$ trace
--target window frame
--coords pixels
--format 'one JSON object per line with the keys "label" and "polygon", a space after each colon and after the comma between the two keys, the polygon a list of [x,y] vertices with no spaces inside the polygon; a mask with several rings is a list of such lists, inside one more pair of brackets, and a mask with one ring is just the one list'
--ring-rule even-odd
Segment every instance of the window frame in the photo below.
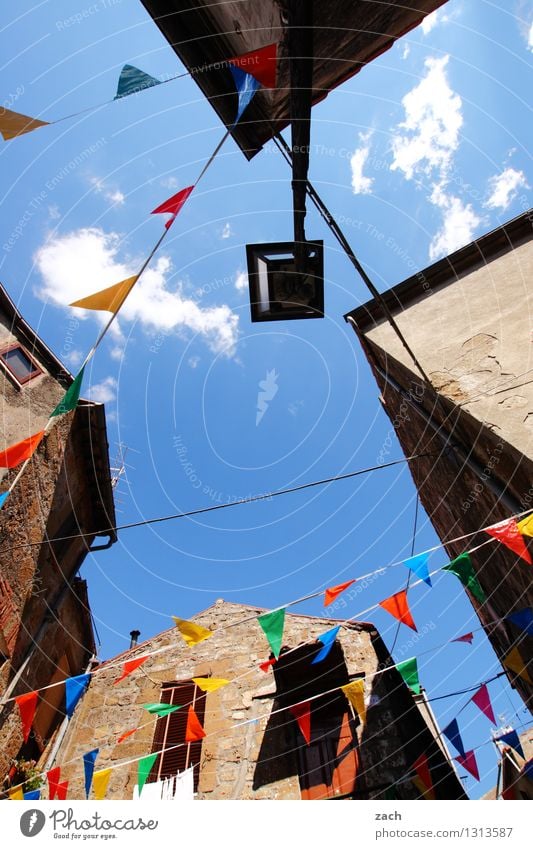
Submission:
{"label": "window frame", "polygon": [[[20,342],[14,342],[0,349],[0,363],[5,371],[15,382],[19,388],[22,388],[25,384],[44,373],[42,368]],[[4,356],[12,351],[19,349],[33,366],[33,371],[23,378],[19,377],[10,366],[8,361],[4,360]]]}
{"label": "window frame", "polygon": [[[181,707],[180,711],[173,712],[164,717],[159,717],[156,723],[152,740],[152,752],[166,749],[169,732],[172,738],[176,732],[170,727],[177,723],[181,725],[185,722],[183,730],[183,739],[185,736],[186,722],[185,718],[190,704],[197,713],[202,726],[204,721],[206,706],[207,694],[191,679],[181,679],[161,683],[160,703],[167,704],[176,704],[176,693],[180,688],[187,687],[192,689],[192,700]],[[184,739],[178,743],[173,743],[170,755],[176,745],[185,750],[183,770],[179,770],[171,775],[166,774],[169,769],[165,751],[158,756],[147,779],[147,783],[153,783],[178,774],[192,766],[194,770],[194,792],[196,793],[198,789],[202,751],[202,740],[186,744]],[[176,716],[181,713],[181,717]],[[191,762],[194,757],[194,763]]]}

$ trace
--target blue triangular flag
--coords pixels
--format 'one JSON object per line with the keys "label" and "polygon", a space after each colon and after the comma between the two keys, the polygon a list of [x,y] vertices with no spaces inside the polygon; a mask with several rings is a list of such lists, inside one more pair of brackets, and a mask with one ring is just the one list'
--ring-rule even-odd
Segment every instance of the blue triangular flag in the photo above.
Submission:
{"label": "blue triangular flag", "polygon": [[329,653],[334,643],[341,626],[337,626],[332,629],[319,636],[317,639],[323,644],[323,647],[312,661],[313,665],[323,660]]}
{"label": "blue triangular flag", "polygon": [[88,684],[90,679],[90,674],[87,673],[67,679],[65,683],[65,693],[66,713],[69,718],[71,717],[77,704]]}
{"label": "blue triangular flag", "polygon": [[158,85],[162,82],[132,65],[126,64],[122,70],[118,82],[117,93],[114,99],[118,99],[135,93],[152,86]]}
{"label": "blue triangular flag", "polygon": [[465,750],[463,744],[460,734],[457,719],[453,719],[442,732],[446,736],[462,757],[466,756]]}
{"label": "blue triangular flag", "polygon": [[95,762],[99,752],[99,749],[95,749],[83,755],[85,779],[85,791],[86,797],[88,800],[92,783]]}
{"label": "blue triangular flag", "polygon": [[238,94],[238,104],[237,115],[233,127],[237,124],[245,110],[251,101],[260,84],[253,76],[243,71],[239,68],[231,65],[230,70],[232,74]]}
{"label": "blue triangular flag", "polygon": [[39,800],[41,791],[39,790],[32,790],[34,791],[29,791],[24,793],[23,796],[24,800]]}
{"label": "blue triangular flag", "polygon": [[533,781],[533,759],[532,757],[524,766],[523,771],[525,775],[527,775],[528,778]]}
{"label": "blue triangular flag", "polygon": [[528,607],[512,613],[505,617],[531,636],[533,636],[533,608]]}
{"label": "blue triangular flag", "polygon": [[521,755],[525,759],[524,751],[523,750],[517,733],[514,729],[509,732],[498,737],[496,739],[508,745]]}
{"label": "blue triangular flag", "polygon": [[0,509],[1,509],[7,498],[9,494],[9,490],[0,494]]}
{"label": "blue triangular flag", "polygon": [[404,561],[404,565],[411,570],[427,584],[431,587],[432,585],[428,570],[429,553],[423,553],[409,558]]}

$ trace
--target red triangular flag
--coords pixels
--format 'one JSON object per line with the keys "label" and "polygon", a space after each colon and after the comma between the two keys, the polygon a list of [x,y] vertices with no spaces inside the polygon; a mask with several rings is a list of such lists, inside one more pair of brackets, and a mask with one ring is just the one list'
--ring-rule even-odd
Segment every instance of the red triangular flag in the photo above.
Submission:
{"label": "red triangular flag", "polygon": [[231,64],[241,69],[255,78],[264,88],[275,88],[276,84],[277,60],[277,44],[275,43],[227,60]]}
{"label": "red triangular flag", "polygon": [[30,458],[38,446],[44,435],[44,431],[41,431],[15,444],[0,452],[0,468],[5,468],[9,469],[14,468],[24,461]]}
{"label": "red triangular flag", "polygon": [[151,212],[151,214],[166,213],[171,213],[172,217],[166,222],[165,227],[168,229],[175,219],[190,195],[194,188],[194,185],[185,188],[168,199]]}
{"label": "red triangular flag", "polygon": [[480,780],[478,768],[474,750],[466,751],[464,756],[459,755],[455,757],[455,760],[465,769],[478,781]]}
{"label": "red triangular flag", "polygon": [[435,795],[428,762],[426,755],[422,753],[414,762],[413,766],[429,797],[435,800]]}
{"label": "red triangular flag", "polygon": [[189,743],[200,740],[206,736],[205,732],[192,706],[189,706],[188,712],[185,738],[185,742]]}
{"label": "red triangular flag", "polygon": [[499,523],[486,529],[487,533],[501,542],[527,562],[528,564],[533,565],[532,560],[523,537],[514,518]]}
{"label": "red triangular flag", "polygon": [[276,660],[275,656],[274,658],[268,660],[264,662],[263,662],[259,665],[261,670],[266,673],[268,672],[271,667],[275,664]]}
{"label": "red triangular flag", "polygon": [[494,726],[496,722],[488,691],[487,685],[483,684],[471,699],[476,705],[487,717],[491,721]]}
{"label": "red triangular flag", "polygon": [[472,632],[463,635],[457,638],[455,638],[450,642],[463,642],[467,643],[472,644],[474,636]]}
{"label": "red triangular flag", "polygon": [[310,702],[303,702],[289,708],[290,712],[292,713],[296,720],[303,736],[306,741],[307,745],[309,745],[311,741],[311,715]]}
{"label": "red triangular flag", "polygon": [[118,738],[117,743],[118,744],[122,742],[137,731],[139,729],[135,728],[124,733]]}
{"label": "red triangular flag", "polygon": [[128,661],[124,662],[123,667],[123,674],[112,683],[116,684],[124,679],[147,660],[149,656],[144,656]]}
{"label": "red triangular flag", "polygon": [[324,606],[326,607],[332,603],[336,598],[350,586],[355,582],[355,578],[346,582],[333,587],[328,588],[325,590],[324,601]]}
{"label": "red triangular flag", "polygon": [[38,691],[32,691],[16,697],[15,700],[19,708],[22,724],[24,742],[26,742],[30,733],[38,699]]}
{"label": "red triangular flag", "polygon": [[57,800],[66,800],[67,796],[68,786],[69,782],[67,780],[57,785]]}
{"label": "red triangular flag", "polygon": [[378,603],[381,607],[391,614],[401,622],[416,631],[417,629],[410,611],[407,600],[407,592],[403,590]]}
{"label": "red triangular flag", "polygon": [[61,771],[60,767],[54,767],[46,773],[49,789],[49,800],[55,800],[58,790],[60,775]]}

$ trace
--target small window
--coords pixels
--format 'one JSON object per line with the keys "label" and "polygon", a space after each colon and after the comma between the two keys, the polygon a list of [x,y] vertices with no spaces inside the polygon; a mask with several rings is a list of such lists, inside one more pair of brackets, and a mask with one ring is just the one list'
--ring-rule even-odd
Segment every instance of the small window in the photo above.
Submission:
{"label": "small window", "polygon": [[194,792],[198,790],[202,744],[202,740],[191,743],[185,743],[188,708],[191,704],[202,726],[204,721],[206,695],[192,680],[163,683],[160,698],[160,703],[183,706],[181,709],[157,720],[153,741],[152,752],[164,750],[162,755],[157,758],[148,779],[149,783],[172,777],[184,771],[190,767],[194,767]]}
{"label": "small window", "polygon": [[16,380],[19,384],[23,384],[42,373],[42,371],[34,361],[24,350],[20,345],[16,344],[3,351],[0,355],[0,360],[9,372]]}

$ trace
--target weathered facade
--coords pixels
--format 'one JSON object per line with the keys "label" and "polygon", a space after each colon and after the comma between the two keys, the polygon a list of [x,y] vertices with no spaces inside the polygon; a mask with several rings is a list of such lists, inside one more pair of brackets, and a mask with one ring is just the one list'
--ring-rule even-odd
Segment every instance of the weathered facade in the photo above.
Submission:
{"label": "weathered facade", "polygon": [[519,735],[520,744],[525,758],[508,745],[496,744],[500,752],[501,758],[498,767],[498,785],[483,797],[484,800],[502,799],[508,801],[514,801],[533,800],[533,733],[531,729]]}
{"label": "weathered facade", "polygon": [[[115,525],[104,410],[103,405],[80,401],[77,410],[59,417],[43,439],[0,510],[0,788],[6,775],[16,775],[14,762],[34,761],[44,766],[64,714],[64,684],[50,685],[85,671],[95,651],[93,632],[85,582],[76,576],[98,532]],[[73,378],[19,315],[4,289],[0,287],[0,372],[2,413],[0,445],[3,449],[42,429]],[[41,693],[29,739],[24,744],[19,713],[12,697],[47,686]],[[3,470],[0,488],[4,492],[20,470]],[[112,531],[107,546],[116,538]]]}
{"label": "weathered facade", "polygon": [[[533,248],[532,213],[526,213],[424,270],[347,315],[361,343],[379,387],[383,407],[406,456],[425,454],[409,463],[423,505],[451,558],[490,539],[477,530],[533,508],[533,353],[531,343],[531,323]],[[471,596],[471,601],[501,662],[516,646],[529,670],[518,675],[507,670],[510,680],[530,707],[533,699],[533,638],[505,618],[510,612],[533,606],[532,567],[499,542],[490,543],[470,556],[487,600],[483,605]],[[384,302],[429,380],[423,379],[384,313]],[[445,542],[464,535],[472,535],[459,542]]]}
{"label": "weathered facade", "polygon": [[[69,782],[69,798],[84,798],[82,754],[98,747],[97,769],[112,768],[106,799],[131,799],[137,782],[137,763],[123,763],[153,752],[165,751],[155,762],[148,782],[160,780],[195,765],[195,788],[197,799],[248,799],[391,798],[418,799],[421,795],[409,778],[414,777],[413,764],[421,752],[427,755],[437,798],[467,798],[454,770],[425,721],[411,693],[395,669],[381,670],[394,664],[373,624],[345,623],[328,657],[318,664],[310,663],[321,647],[314,638],[338,623],[334,620],[286,614],[281,657],[265,674],[258,666],[268,658],[268,643],[256,620],[262,609],[221,601],[194,617],[194,622],[214,632],[211,637],[189,649],[174,627],[98,667],[87,691],[76,710],[55,762]],[[367,721],[362,725],[338,687],[360,677],[365,679]],[[187,705],[193,703],[207,735],[200,743],[184,744]],[[311,699],[311,738],[308,746],[289,707]],[[191,680],[196,676],[226,678],[230,683],[214,692],[202,693]],[[147,703],[181,704],[181,709],[156,722],[143,707]],[[150,655],[143,665],[119,683],[123,662]],[[133,728],[137,731],[119,744],[119,737]]]}

